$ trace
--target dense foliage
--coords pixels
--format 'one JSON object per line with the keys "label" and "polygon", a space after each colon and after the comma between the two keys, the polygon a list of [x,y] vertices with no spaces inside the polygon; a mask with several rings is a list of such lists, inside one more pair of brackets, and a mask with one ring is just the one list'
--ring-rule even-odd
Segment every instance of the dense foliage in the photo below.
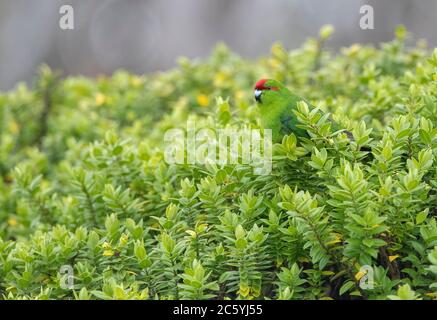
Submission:
{"label": "dense foliage", "polygon": [[[0,94],[0,296],[4,299],[376,299],[437,299],[437,106],[436,91],[437,50],[429,50],[422,41],[413,45],[404,28],[397,29],[395,39],[378,47],[353,45],[335,54],[323,48],[332,30],[324,28],[317,39],[309,39],[300,49],[289,51],[279,44],[274,45],[269,56],[254,61],[244,60],[220,44],[206,61],[193,61],[183,58],[173,71],[139,77],[122,71],[92,80],[80,77],[63,77],[43,66],[32,88],[20,83],[13,91]],[[299,120],[312,136],[311,140],[303,141],[291,135],[275,146],[272,174],[256,176],[249,165],[169,165],[163,159],[163,135],[167,129],[185,124],[188,119],[195,120],[200,127],[260,127],[252,90],[253,84],[261,77],[276,78],[325,111],[355,136],[352,142],[342,134],[334,134],[328,121],[300,105]],[[374,277],[373,288],[363,288],[358,283],[366,275],[361,266],[370,266]],[[68,276],[60,271],[64,265],[73,267],[74,287],[62,286]]]}

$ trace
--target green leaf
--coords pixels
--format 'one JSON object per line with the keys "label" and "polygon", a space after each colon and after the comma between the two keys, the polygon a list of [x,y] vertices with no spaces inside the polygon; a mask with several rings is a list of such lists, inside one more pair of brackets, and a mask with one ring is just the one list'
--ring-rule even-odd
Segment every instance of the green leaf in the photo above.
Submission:
{"label": "green leaf", "polygon": [[416,219],[416,223],[417,225],[423,223],[426,219],[428,215],[429,210],[427,207],[427,209],[417,214]]}
{"label": "green leaf", "polygon": [[356,284],[352,281],[349,281],[345,282],[342,286],[339,291],[339,294],[342,295],[352,289],[355,285]]}

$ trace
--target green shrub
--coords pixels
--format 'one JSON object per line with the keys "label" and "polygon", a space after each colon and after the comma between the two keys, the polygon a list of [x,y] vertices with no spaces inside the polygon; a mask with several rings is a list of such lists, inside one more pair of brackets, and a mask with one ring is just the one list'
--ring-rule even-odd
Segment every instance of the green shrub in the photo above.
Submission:
{"label": "green shrub", "polygon": [[[21,83],[12,91],[0,95],[0,297],[10,299],[437,299],[437,98],[437,50],[431,53],[421,41],[415,44],[399,29],[394,40],[378,47],[355,45],[335,53],[320,48],[325,39],[310,39],[300,49],[289,51],[279,44],[274,45],[269,56],[254,61],[244,60],[220,44],[206,61],[193,61],[183,58],[176,69],[157,74],[137,76],[120,71],[111,76],[91,80],[79,77],[62,78],[44,66],[31,89]],[[326,112],[354,135],[354,141],[333,133],[329,123],[308,111],[303,103],[299,105],[299,120],[312,136],[311,140],[287,136],[274,147],[273,167],[271,175],[255,175],[249,165],[172,165],[165,163],[163,137],[166,130],[180,126],[188,120],[195,120],[198,127],[260,127],[257,109],[252,97],[252,85],[266,75],[284,82]],[[373,288],[360,286],[361,279],[372,276],[362,270],[363,265],[372,268]],[[60,272],[62,266],[72,266],[73,287],[64,287],[69,275]]]}

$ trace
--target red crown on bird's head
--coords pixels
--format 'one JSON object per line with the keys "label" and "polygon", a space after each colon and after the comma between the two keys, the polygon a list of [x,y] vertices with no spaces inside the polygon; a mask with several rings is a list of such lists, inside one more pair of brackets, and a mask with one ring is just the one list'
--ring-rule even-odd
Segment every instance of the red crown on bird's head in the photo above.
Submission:
{"label": "red crown on bird's head", "polygon": [[255,88],[253,89],[260,90],[273,90],[277,91],[278,89],[277,87],[267,86],[265,85],[268,80],[269,79],[261,79],[255,84]]}
{"label": "red crown on bird's head", "polygon": [[261,90],[265,89],[265,86],[264,86],[267,80],[268,79],[262,79],[258,81],[255,85],[254,89]]}

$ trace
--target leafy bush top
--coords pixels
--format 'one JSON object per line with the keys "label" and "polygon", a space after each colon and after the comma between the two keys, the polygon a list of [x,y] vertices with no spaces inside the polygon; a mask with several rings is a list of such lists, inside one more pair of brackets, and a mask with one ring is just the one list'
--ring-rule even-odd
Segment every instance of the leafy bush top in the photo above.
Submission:
{"label": "leafy bush top", "polygon": [[[435,299],[437,292],[437,122],[436,91],[437,50],[430,54],[421,41],[411,48],[406,30],[399,28],[394,40],[379,47],[354,45],[335,54],[322,49],[327,36],[308,40],[300,49],[289,51],[279,44],[274,45],[269,56],[254,61],[244,60],[220,44],[206,61],[179,60],[179,68],[163,73],[137,77],[122,71],[94,80],[78,77],[63,78],[43,66],[32,90],[20,83],[15,90],[0,95],[0,296],[6,299],[264,299]],[[247,165],[168,165],[163,160],[163,133],[193,118],[200,127],[260,127],[257,110],[252,98],[252,86],[259,77],[279,79],[328,113],[355,136],[353,142],[333,133],[328,123],[301,107],[299,113],[301,124],[307,126],[312,141],[301,141],[291,134],[275,147],[272,175],[257,177]],[[361,288],[358,282],[366,275],[361,266],[370,266],[374,277],[373,288]],[[74,288],[65,288],[61,266],[73,267]]]}

